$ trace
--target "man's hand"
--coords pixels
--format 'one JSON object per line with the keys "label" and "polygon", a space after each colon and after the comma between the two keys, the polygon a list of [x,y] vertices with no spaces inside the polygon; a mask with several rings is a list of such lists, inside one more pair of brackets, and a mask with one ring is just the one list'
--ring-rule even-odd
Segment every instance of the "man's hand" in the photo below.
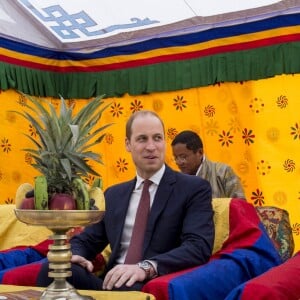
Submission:
{"label": "man's hand", "polygon": [[91,261],[88,260],[81,256],[77,255],[73,255],[71,258],[71,262],[79,265],[86,269],[90,272],[92,272],[94,267]]}
{"label": "man's hand", "polygon": [[146,278],[146,272],[143,270],[137,265],[119,264],[121,265],[117,265],[107,273],[104,279],[103,286],[103,290],[112,290],[115,286],[115,288],[119,288],[125,284],[126,284],[127,287],[131,287],[135,282],[141,282],[145,280]]}

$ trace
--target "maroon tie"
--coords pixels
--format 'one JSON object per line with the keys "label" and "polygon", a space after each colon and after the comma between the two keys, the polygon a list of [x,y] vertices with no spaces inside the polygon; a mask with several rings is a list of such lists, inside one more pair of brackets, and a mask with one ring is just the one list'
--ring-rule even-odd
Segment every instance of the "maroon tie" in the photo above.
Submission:
{"label": "maroon tie", "polygon": [[149,186],[153,183],[149,180],[147,178],[144,182],[142,193],[138,207],[137,211],[134,225],[130,242],[128,249],[127,255],[125,259],[125,264],[133,264],[137,263],[141,260],[142,256],[142,250],[144,239],[145,232],[147,224],[150,207],[150,199]]}

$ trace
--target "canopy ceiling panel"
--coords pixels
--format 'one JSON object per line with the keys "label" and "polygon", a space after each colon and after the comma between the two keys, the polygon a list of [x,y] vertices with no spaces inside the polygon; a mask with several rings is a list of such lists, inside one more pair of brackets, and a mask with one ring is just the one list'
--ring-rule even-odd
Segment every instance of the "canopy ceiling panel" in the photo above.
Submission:
{"label": "canopy ceiling panel", "polygon": [[[126,93],[134,95],[155,92],[177,90],[213,84],[224,81],[233,82],[265,78],[281,74],[300,73],[300,0],[270,1],[247,1],[247,4],[228,0],[222,2],[222,7],[215,1],[209,1],[204,9],[197,0],[184,1],[180,0],[164,1],[136,1],[102,1],[95,9],[93,0],[77,1],[47,0],[43,1],[25,0],[1,0],[0,7],[0,87],[3,91],[11,88],[39,96],[57,96],[61,94],[69,98],[87,98],[104,93],[107,97],[120,96]],[[170,9],[173,14],[166,14]]]}

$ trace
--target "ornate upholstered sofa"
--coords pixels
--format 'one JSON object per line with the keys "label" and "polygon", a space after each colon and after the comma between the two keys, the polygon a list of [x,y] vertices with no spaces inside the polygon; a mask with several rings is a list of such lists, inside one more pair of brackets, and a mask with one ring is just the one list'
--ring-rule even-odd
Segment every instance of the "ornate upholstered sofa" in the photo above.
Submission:
{"label": "ornate upholstered sofa", "polygon": [[143,291],[153,294],[159,300],[187,300],[194,299],[235,300],[243,298],[227,298],[230,292],[251,279],[260,275],[273,267],[281,264],[286,261],[293,255],[294,249],[294,242],[290,225],[288,212],[282,209],[275,207],[255,207],[245,201],[238,199],[214,199],[213,204],[215,215],[214,220],[216,228],[215,242],[212,256],[210,260],[207,264],[187,270],[159,277],[148,282],[144,287]]}
{"label": "ornate upholstered sofa", "polygon": [[[143,291],[155,296],[157,300],[170,299],[174,300],[195,299],[225,299],[226,295],[234,288],[250,279],[260,275],[269,269],[280,264],[290,258],[294,252],[294,243],[288,214],[285,210],[275,207],[255,207],[241,199],[229,199],[213,199],[213,205],[215,213],[214,219],[216,228],[215,244],[212,258],[207,264],[194,268],[156,278],[148,282],[144,287]],[[48,238],[50,231],[44,228],[25,225],[17,220],[14,214],[14,205],[0,205],[0,251],[0,261],[2,252],[13,247],[43,245],[42,241]],[[7,284],[34,285],[30,282],[16,281],[17,276],[8,276],[13,282],[5,280],[5,270],[0,271],[0,279],[2,283]],[[29,247],[34,250],[40,250],[39,248]],[[43,248],[40,253],[45,254]]]}

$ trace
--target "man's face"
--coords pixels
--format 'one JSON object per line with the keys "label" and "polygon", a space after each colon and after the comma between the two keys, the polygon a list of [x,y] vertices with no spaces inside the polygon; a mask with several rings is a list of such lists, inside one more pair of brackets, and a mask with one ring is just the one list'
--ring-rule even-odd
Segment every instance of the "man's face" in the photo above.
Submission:
{"label": "man's face", "polygon": [[186,145],[181,143],[179,143],[171,147],[172,148],[173,156],[178,167],[181,171],[181,172],[192,175],[196,175],[196,173],[201,163],[203,156],[203,150],[199,149],[196,153],[191,150],[187,149]]}
{"label": "man's face", "polygon": [[126,148],[128,152],[131,152],[132,158],[137,168],[137,172],[141,177],[146,178],[150,177],[161,168],[164,163],[165,159],[165,151],[166,147],[163,127],[159,119],[154,116],[150,115],[146,115],[142,116],[137,116],[132,123],[131,134],[130,140],[126,139]]}

